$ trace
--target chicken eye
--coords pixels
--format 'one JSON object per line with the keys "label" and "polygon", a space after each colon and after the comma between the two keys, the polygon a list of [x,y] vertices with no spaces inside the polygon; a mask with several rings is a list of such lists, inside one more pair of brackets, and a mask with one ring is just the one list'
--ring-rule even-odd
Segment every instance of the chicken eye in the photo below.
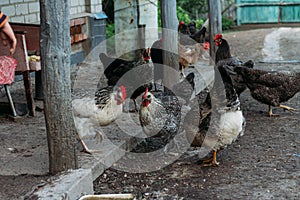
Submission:
{"label": "chicken eye", "polygon": [[147,98],[151,98],[151,95],[147,95]]}

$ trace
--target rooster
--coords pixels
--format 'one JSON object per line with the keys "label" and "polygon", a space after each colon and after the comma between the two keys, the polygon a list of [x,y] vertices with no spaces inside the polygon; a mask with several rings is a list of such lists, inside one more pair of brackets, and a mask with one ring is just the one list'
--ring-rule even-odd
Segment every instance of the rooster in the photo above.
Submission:
{"label": "rooster", "polygon": [[250,91],[252,97],[258,101],[265,104],[269,105],[269,110],[268,114],[271,118],[271,116],[278,116],[277,114],[273,114],[272,110],[272,106],[282,108],[289,111],[295,111],[295,109],[281,104],[283,102],[285,102],[292,98],[294,95],[300,91],[300,72],[276,71],[267,71],[256,69],[251,69],[244,67],[236,67],[226,66],[230,73],[237,74],[242,77],[242,82],[246,84]]}
{"label": "rooster", "polygon": [[[216,52],[215,63],[218,67],[225,65],[236,66],[245,66],[249,68],[253,68],[254,67],[254,63],[251,59],[245,62],[243,62],[236,58],[231,55],[230,48],[228,42],[224,39],[222,34],[217,34],[214,38],[215,44],[218,48]],[[235,75],[231,74],[233,85],[239,97],[242,92],[246,90],[247,86],[239,80],[242,78],[238,75]]]}
{"label": "rooster", "polygon": [[[175,136],[179,129],[180,124],[181,112],[181,106],[177,98],[171,91],[167,91],[154,95],[146,89],[146,90],[142,97],[142,101],[141,106],[139,112],[139,120],[142,128],[145,134],[147,135],[146,142],[150,142],[155,139],[159,138],[162,143],[162,146],[164,146]],[[161,147],[159,144],[153,144]]]}
{"label": "rooster", "polygon": [[[103,53],[99,54],[100,59],[104,66],[104,74],[107,79],[107,83],[109,86],[122,85],[120,84],[126,85],[128,95],[131,94],[130,97],[134,104],[134,109],[129,111],[136,112],[138,111],[136,100],[136,98],[144,92],[146,87],[152,88],[151,76],[153,72],[152,71],[152,67],[148,65],[150,58],[150,50],[148,47],[147,51],[145,48],[142,52],[142,56],[136,60],[131,61],[125,60],[118,58],[112,58]],[[128,74],[126,78],[125,73],[130,73],[130,77]]]}
{"label": "rooster", "polygon": [[[184,126],[188,139],[193,146],[200,146],[208,148],[212,150],[212,157],[203,161],[205,162],[204,166],[218,166],[220,162],[217,162],[217,154],[221,149],[234,142],[238,137],[243,135],[246,122],[240,107],[238,96],[235,91],[230,77],[223,65],[219,67],[215,67],[215,80],[213,90],[209,93],[203,93],[198,96],[198,101],[187,114],[184,122]],[[218,70],[220,74],[219,76]]]}
{"label": "rooster", "polygon": [[76,128],[79,134],[80,141],[83,147],[85,152],[90,153],[92,152],[86,145],[82,139],[87,136],[94,135],[100,140],[104,136],[98,129],[99,126],[105,126],[113,122],[122,112],[123,103],[126,98],[126,90],[124,86],[116,87],[111,86],[107,86],[96,91],[95,98],[91,98],[87,97],[80,99],[75,99],[72,101],[73,109],[73,114]]}

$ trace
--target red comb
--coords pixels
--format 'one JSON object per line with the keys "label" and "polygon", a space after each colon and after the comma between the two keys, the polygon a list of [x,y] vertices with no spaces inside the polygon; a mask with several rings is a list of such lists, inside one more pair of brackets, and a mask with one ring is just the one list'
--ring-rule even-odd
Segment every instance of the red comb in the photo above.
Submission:
{"label": "red comb", "polygon": [[120,88],[122,95],[122,99],[125,100],[126,98],[126,90],[125,86],[121,85]]}
{"label": "red comb", "polygon": [[221,34],[216,34],[214,38],[214,41],[220,39],[222,39],[223,35]]}
{"label": "red comb", "polygon": [[142,98],[146,98],[146,94],[148,93],[148,88],[147,86],[144,94],[142,97]]}
{"label": "red comb", "polygon": [[210,49],[210,43],[209,42],[205,42],[203,46],[203,49],[206,50]]}
{"label": "red comb", "polygon": [[184,21],[179,21],[181,22],[178,24],[182,25],[186,23]]}

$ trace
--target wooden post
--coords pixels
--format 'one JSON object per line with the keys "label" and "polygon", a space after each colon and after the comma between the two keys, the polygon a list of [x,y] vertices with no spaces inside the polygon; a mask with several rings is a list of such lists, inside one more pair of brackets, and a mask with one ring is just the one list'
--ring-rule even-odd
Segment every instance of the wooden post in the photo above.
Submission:
{"label": "wooden post", "polygon": [[[163,82],[165,87],[170,88],[171,88],[174,83],[178,82],[179,78],[179,74],[178,51],[178,31],[177,33],[178,21],[176,11],[176,0],[161,0],[161,11],[162,31],[163,51],[163,57],[164,65],[166,66],[163,71]],[[174,69],[175,70],[170,70],[170,69]],[[173,53],[168,53],[171,52]]]}
{"label": "wooden post", "polygon": [[220,0],[208,0],[209,10],[209,29],[210,47],[210,55],[213,61],[214,59],[215,61],[215,56],[216,48],[215,44],[213,40],[215,35],[218,33],[222,33],[222,19],[221,8],[221,4]]}
{"label": "wooden post", "polygon": [[41,55],[42,77],[45,116],[47,133],[49,156],[49,170],[51,174],[55,174],[59,172],[77,168],[77,159],[76,152],[77,134],[72,114],[71,93],[70,68],[70,29],[69,0],[54,0],[50,1],[44,0],[40,0],[41,37]]}

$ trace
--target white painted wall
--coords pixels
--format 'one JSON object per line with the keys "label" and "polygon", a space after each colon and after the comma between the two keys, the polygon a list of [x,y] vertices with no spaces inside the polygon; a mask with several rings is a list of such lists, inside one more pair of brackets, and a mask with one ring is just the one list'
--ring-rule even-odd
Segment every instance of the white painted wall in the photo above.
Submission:
{"label": "white painted wall", "polygon": [[[2,12],[10,17],[10,22],[24,23],[39,24],[40,22],[40,11],[39,0],[1,0],[0,3],[0,9]],[[70,0],[70,11],[71,19],[74,14],[74,16],[83,15],[88,15],[88,13],[98,13],[102,12],[102,1],[100,0]]]}

